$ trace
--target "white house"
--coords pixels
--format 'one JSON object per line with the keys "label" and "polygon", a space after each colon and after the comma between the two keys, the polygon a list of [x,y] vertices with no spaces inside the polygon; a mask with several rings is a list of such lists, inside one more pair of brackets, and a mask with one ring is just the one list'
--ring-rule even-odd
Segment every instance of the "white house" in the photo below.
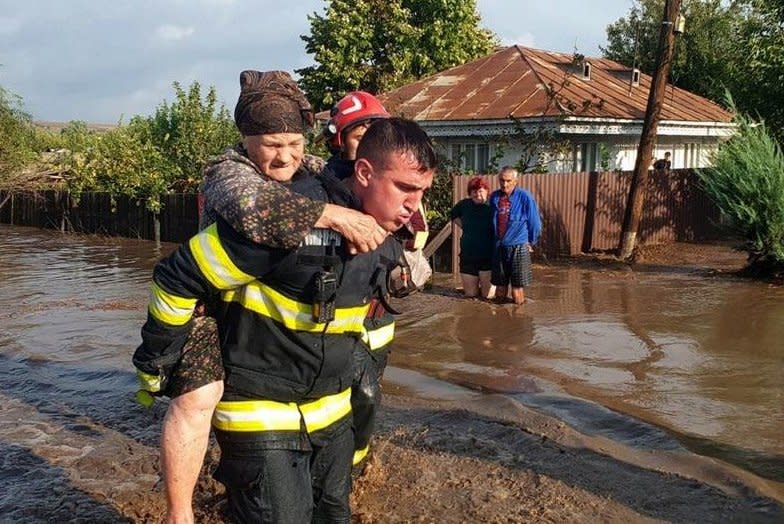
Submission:
{"label": "white house", "polygon": [[[557,150],[542,148],[538,151],[539,158],[549,172],[572,172],[610,169],[633,170],[651,83],[651,77],[610,60],[511,46],[472,62],[455,67],[380,95],[390,112],[417,120],[440,147],[442,154],[466,170],[485,172],[492,165],[517,164],[527,148],[516,138],[521,131],[551,133],[564,146]],[[718,143],[733,133],[732,115],[712,101],[671,85],[667,85],[653,158],[660,158],[667,152],[672,152],[672,168],[705,167]]]}

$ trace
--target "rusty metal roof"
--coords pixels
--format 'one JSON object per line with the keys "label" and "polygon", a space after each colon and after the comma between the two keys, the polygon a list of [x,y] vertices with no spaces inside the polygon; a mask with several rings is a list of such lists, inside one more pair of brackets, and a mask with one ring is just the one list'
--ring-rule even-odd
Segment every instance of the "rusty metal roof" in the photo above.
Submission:
{"label": "rusty metal roof", "polygon": [[[378,96],[390,112],[419,121],[451,121],[490,120],[564,115],[577,117],[642,120],[645,114],[651,81],[650,76],[641,73],[638,87],[631,85],[631,68],[604,58],[584,58],[591,66],[590,80],[582,77],[582,67],[574,64],[574,55],[533,49],[515,45],[501,49],[492,54],[469,63],[455,67]],[[668,84],[661,114],[661,120],[696,122],[730,122],[732,114],[707,99]]]}

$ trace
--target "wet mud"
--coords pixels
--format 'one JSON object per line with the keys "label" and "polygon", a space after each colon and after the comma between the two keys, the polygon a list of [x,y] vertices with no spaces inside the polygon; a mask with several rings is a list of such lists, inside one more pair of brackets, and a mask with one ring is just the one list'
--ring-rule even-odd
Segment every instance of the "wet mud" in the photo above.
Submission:
{"label": "wet mud", "polygon": [[[784,522],[784,385],[780,379],[784,370],[784,295],[781,288],[734,277],[743,259],[725,246],[684,246],[673,252],[652,251],[633,268],[595,259],[564,265],[537,265],[529,301],[521,308],[462,299],[444,274],[427,293],[405,299],[390,367],[385,377],[385,402],[369,466],[355,482],[352,498],[355,522],[552,522],[575,521],[638,522]],[[158,475],[157,442],[166,402],[144,409],[134,403],[135,381],[129,361],[144,319],[149,279],[155,260],[173,248],[144,241],[63,235],[0,225],[0,522],[160,522],[165,508]],[[217,448],[211,447],[196,495],[197,519],[202,522],[224,522],[222,488],[209,477],[217,462]]]}

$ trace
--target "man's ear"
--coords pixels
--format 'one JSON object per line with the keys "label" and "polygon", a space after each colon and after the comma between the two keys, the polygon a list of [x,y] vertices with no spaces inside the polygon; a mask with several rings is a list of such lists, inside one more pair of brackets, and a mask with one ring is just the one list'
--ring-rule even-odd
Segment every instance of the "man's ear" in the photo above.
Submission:
{"label": "man's ear", "polygon": [[363,158],[358,158],[355,162],[354,170],[356,180],[364,187],[368,187],[370,180],[373,176],[373,167],[367,159]]}

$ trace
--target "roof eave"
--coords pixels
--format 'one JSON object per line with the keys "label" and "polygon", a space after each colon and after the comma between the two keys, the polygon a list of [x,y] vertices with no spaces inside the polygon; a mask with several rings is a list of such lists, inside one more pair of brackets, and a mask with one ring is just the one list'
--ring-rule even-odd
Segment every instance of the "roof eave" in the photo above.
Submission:
{"label": "roof eave", "polygon": [[[558,132],[565,134],[606,135],[640,135],[642,131],[643,119],[596,118],[574,117],[567,117],[562,122]],[[737,125],[731,122],[702,121],[661,120],[658,125],[657,135],[664,136],[703,136],[728,137],[734,134]]]}
{"label": "roof eave", "polygon": [[[547,130],[555,130],[562,134],[577,135],[641,135],[643,119],[624,119],[604,117],[534,117],[518,119],[519,124],[526,126],[538,126]],[[496,136],[516,132],[516,124],[509,119],[485,119],[476,120],[420,121],[420,125],[433,137]],[[730,137],[734,132],[736,124],[729,122],[700,122],[664,120],[658,126],[657,135],[668,136],[701,136]]]}
{"label": "roof eave", "polygon": [[[417,121],[430,136],[440,137],[491,136],[507,135],[515,132],[517,128],[515,122],[507,117],[503,119],[465,120],[443,120]],[[559,119],[552,117],[523,118],[520,122],[524,125],[535,125],[547,129],[557,130],[559,123]]]}

